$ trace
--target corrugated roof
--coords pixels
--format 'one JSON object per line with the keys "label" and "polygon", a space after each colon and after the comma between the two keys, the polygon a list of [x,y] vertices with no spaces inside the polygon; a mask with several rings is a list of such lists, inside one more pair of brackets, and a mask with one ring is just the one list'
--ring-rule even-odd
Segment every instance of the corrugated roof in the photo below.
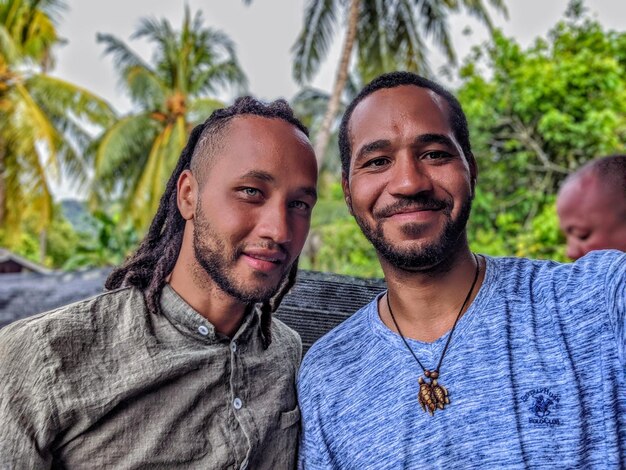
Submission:
{"label": "corrugated roof", "polygon": [[315,341],[358,310],[386,288],[383,280],[377,279],[364,279],[325,273],[306,271],[300,271],[295,285],[284,299],[276,313],[277,317],[294,329],[300,334],[303,344],[303,351],[306,352]]}

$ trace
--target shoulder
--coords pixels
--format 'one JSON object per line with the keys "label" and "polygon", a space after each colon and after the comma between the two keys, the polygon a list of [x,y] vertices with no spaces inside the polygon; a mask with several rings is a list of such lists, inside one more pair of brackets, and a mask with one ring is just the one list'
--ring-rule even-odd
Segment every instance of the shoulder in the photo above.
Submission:
{"label": "shoulder", "polygon": [[612,250],[591,252],[574,263],[560,263],[552,261],[532,260],[520,258],[487,258],[487,278],[483,285],[486,289],[481,301],[481,307],[495,311],[506,304],[524,318],[534,315],[543,319],[547,316],[561,319],[559,321],[574,325],[582,322],[598,325],[601,320],[618,315],[623,312],[626,294],[626,254]]}
{"label": "shoulder", "polygon": [[293,355],[297,358],[297,362],[299,363],[302,355],[302,342],[298,333],[290,327],[280,320],[274,317],[272,320],[272,344],[280,348],[286,352],[291,356]]}
{"label": "shoulder", "polygon": [[125,288],[104,293],[94,297],[14,322],[0,330],[0,349],[2,357],[13,354],[29,354],[35,356],[39,355],[42,351],[51,350],[59,353],[66,352],[70,354],[74,353],[76,344],[89,345],[94,336],[106,334],[112,331],[108,326],[119,321],[121,312],[128,310],[130,304],[143,304],[143,298],[140,291],[129,288]]}
{"label": "shoulder", "polygon": [[545,286],[562,291],[570,290],[576,286],[588,289],[594,286],[603,287],[608,282],[624,277],[626,268],[626,254],[614,250],[592,251],[582,258],[572,263],[562,263],[545,260],[534,260],[522,258],[497,258],[487,257],[489,269],[493,271],[491,279],[502,287],[519,291],[531,287],[535,289]]}

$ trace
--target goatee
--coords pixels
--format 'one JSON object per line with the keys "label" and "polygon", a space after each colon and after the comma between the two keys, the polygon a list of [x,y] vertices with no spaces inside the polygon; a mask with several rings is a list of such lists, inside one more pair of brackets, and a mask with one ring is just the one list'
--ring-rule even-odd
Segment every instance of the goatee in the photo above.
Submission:
{"label": "goatee", "polygon": [[[375,228],[355,213],[354,217],[366,238],[370,241],[380,256],[393,266],[402,270],[415,271],[427,269],[439,264],[458,249],[460,243],[464,242],[466,224],[470,215],[472,199],[469,197],[463,201],[459,214],[454,220],[451,215],[452,201],[439,200],[423,195],[418,195],[413,197],[400,199],[394,204],[374,213],[377,222]],[[401,209],[414,207],[424,210],[440,210],[446,217],[446,222],[438,238],[426,246],[402,249],[397,247],[385,238],[383,227],[383,222],[385,218]],[[419,239],[424,231],[424,225],[417,223],[407,223],[400,228],[408,238]]]}

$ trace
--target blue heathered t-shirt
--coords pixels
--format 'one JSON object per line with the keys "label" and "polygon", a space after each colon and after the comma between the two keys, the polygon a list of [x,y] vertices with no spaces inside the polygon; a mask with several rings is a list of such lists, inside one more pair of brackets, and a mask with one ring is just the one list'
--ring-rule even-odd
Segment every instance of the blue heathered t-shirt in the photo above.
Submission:
{"label": "blue heathered t-shirt", "polygon": [[[303,426],[299,468],[375,469],[460,468],[516,469],[527,468],[626,468],[626,255],[615,251],[594,252],[571,264],[512,258],[487,258],[487,269],[483,285],[471,306],[459,321],[440,370],[440,383],[448,388],[451,403],[431,416],[418,405],[418,379],[423,373],[399,337],[380,321],[376,299],[316,343],[307,354],[300,369],[298,388]],[[408,340],[424,367],[434,370],[448,334],[433,343]]]}

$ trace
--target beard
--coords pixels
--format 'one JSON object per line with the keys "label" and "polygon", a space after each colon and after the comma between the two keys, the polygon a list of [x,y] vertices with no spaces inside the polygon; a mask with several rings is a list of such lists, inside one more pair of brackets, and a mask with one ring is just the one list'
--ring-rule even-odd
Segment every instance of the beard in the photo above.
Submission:
{"label": "beard", "polygon": [[234,266],[243,252],[243,246],[235,247],[228,250],[223,240],[215,231],[204,214],[199,204],[194,221],[193,249],[195,258],[198,263],[219,288],[228,295],[245,304],[262,303],[269,301],[278,291],[289,272],[291,265],[287,266],[276,284],[268,284],[268,275],[260,272],[254,272],[254,277],[259,280],[258,284],[248,284],[237,277],[234,271]]}
{"label": "beard", "polygon": [[[427,269],[439,264],[449,256],[456,252],[465,238],[465,229],[471,211],[472,197],[467,197],[462,203],[459,215],[453,220],[451,213],[452,201],[439,200],[423,195],[418,195],[410,198],[402,199],[394,204],[374,213],[377,225],[373,226],[355,213],[354,217],[366,238],[370,241],[379,255],[393,266],[406,271],[414,271]],[[384,236],[383,219],[401,208],[416,206],[426,209],[441,210],[446,217],[446,222],[438,237],[430,244],[420,247],[398,248]],[[407,223],[399,229],[407,236],[416,239],[423,235],[424,229],[422,225],[417,223]]]}

